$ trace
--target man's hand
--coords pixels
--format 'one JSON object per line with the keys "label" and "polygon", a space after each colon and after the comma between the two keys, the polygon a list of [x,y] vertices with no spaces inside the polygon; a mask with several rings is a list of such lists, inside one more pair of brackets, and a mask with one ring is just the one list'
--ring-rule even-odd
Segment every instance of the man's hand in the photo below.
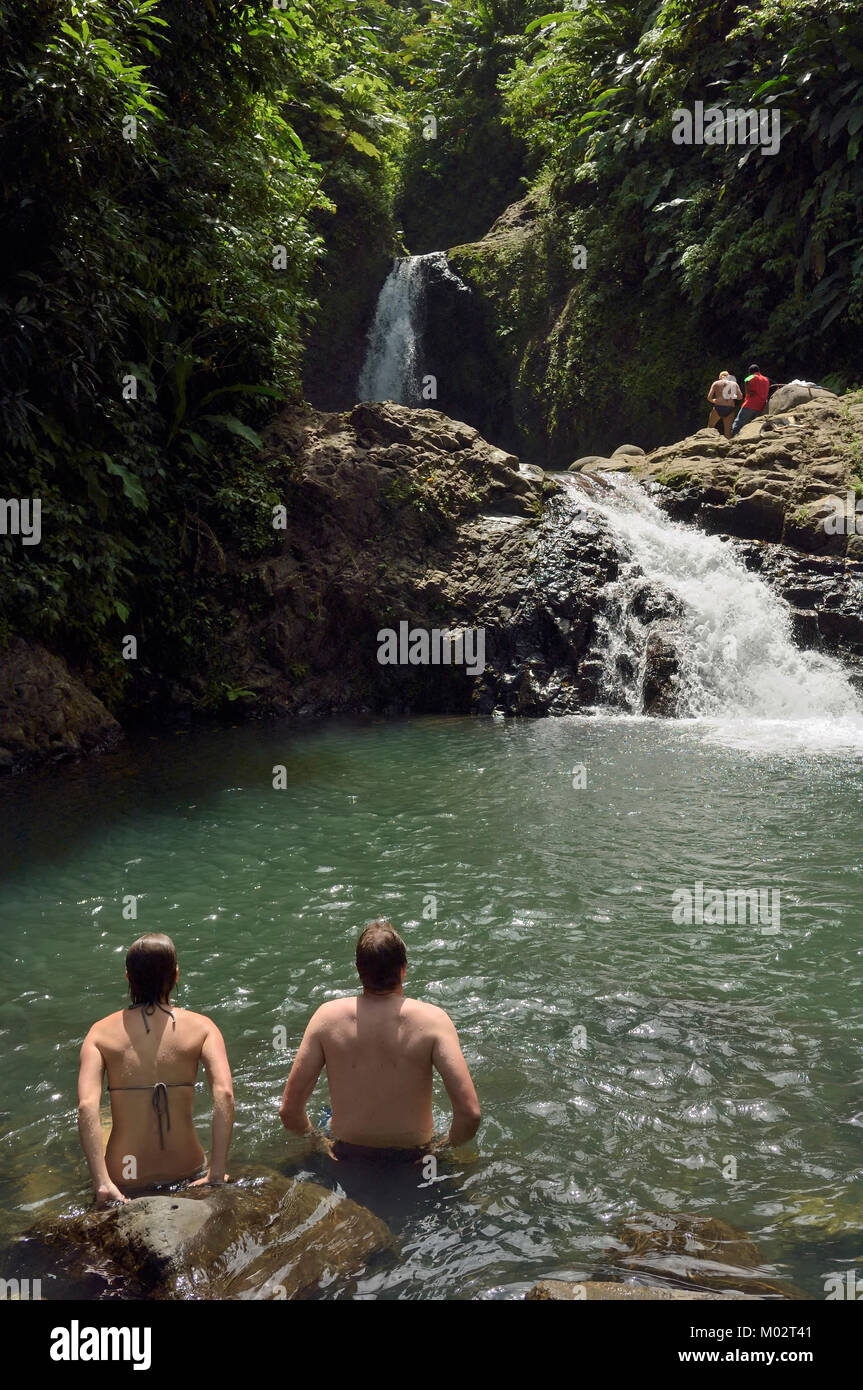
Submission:
{"label": "man's hand", "polygon": [[311,1149],[313,1153],[322,1153],[335,1161],[337,1161],[333,1152],[333,1142],[329,1135],[318,1129],[312,1128],[308,1136],[311,1141]]}
{"label": "man's hand", "polygon": [[110,1179],[98,1185],[95,1190],[95,1204],[97,1208],[107,1207],[111,1202],[127,1203],[128,1199]]}

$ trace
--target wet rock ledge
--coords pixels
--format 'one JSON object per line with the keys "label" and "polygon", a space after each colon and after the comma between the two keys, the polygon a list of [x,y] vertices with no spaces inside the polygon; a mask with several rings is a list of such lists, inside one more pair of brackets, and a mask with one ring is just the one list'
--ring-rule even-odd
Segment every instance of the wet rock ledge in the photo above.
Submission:
{"label": "wet rock ledge", "polygon": [[288,1179],[273,1173],[216,1188],[190,1188],[176,1195],[139,1196],[123,1206],[61,1218],[30,1230],[13,1246],[12,1259],[16,1277],[41,1278],[44,1297],[71,1297],[181,1300],[312,1299],[324,1288],[349,1293],[368,1264],[392,1256],[396,1244],[387,1226],[370,1211],[314,1183]]}

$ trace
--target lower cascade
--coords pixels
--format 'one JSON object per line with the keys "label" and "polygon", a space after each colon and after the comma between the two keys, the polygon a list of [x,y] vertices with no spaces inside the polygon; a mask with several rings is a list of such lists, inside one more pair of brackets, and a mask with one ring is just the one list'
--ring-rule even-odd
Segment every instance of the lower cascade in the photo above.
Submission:
{"label": "lower cascade", "polygon": [[[790,610],[761,577],[747,569],[730,546],[716,537],[669,519],[638,483],[620,474],[605,474],[601,486],[586,494],[570,483],[582,524],[595,525],[598,518],[617,540],[623,557],[618,579],[604,588],[596,625],[597,638],[592,655],[605,665],[599,689],[602,704],[630,712],[677,713],[681,717],[775,720],[849,719],[860,715],[859,700],[840,662],[824,654],[800,650],[792,640]],[[650,709],[645,687],[649,683],[651,660],[664,664],[674,686],[675,709]]]}

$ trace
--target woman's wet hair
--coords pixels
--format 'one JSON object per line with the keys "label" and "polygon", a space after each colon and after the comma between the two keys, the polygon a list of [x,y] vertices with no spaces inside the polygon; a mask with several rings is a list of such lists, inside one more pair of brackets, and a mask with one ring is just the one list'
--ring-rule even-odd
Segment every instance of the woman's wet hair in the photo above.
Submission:
{"label": "woman's wet hair", "polygon": [[126,968],[132,1005],[156,1004],[167,1000],[176,981],[177,965],[177,956],[174,944],[170,937],[162,933],[146,933],[133,942],[126,955]]}
{"label": "woman's wet hair", "polygon": [[375,993],[385,993],[397,988],[401,982],[401,971],[408,964],[405,943],[386,918],[379,918],[369,923],[360,936],[356,950],[356,967],[364,988]]}

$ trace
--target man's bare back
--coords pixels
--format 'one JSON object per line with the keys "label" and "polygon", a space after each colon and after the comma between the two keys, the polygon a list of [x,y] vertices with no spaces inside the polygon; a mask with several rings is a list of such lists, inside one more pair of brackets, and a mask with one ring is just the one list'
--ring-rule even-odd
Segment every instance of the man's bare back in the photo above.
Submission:
{"label": "man's bare back", "polygon": [[318,1008],[306,1030],[287,1083],[280,1110],[283,1125],[294,1132],[307,1133],[311,1128],[305,1108],[322,1069],[326,1068],[332,1107],[331,1138],[370,1148],[412,1149],[428,1145],[433,1133],[432,1100],[433,1069],[440,1073],[454,1110],[449,1142],[464,1143],[475,1134],[480,1118],[478,1099],[452,1022],[442,1008],[405,997],[400,982],[391,989],[331,1001]]}

